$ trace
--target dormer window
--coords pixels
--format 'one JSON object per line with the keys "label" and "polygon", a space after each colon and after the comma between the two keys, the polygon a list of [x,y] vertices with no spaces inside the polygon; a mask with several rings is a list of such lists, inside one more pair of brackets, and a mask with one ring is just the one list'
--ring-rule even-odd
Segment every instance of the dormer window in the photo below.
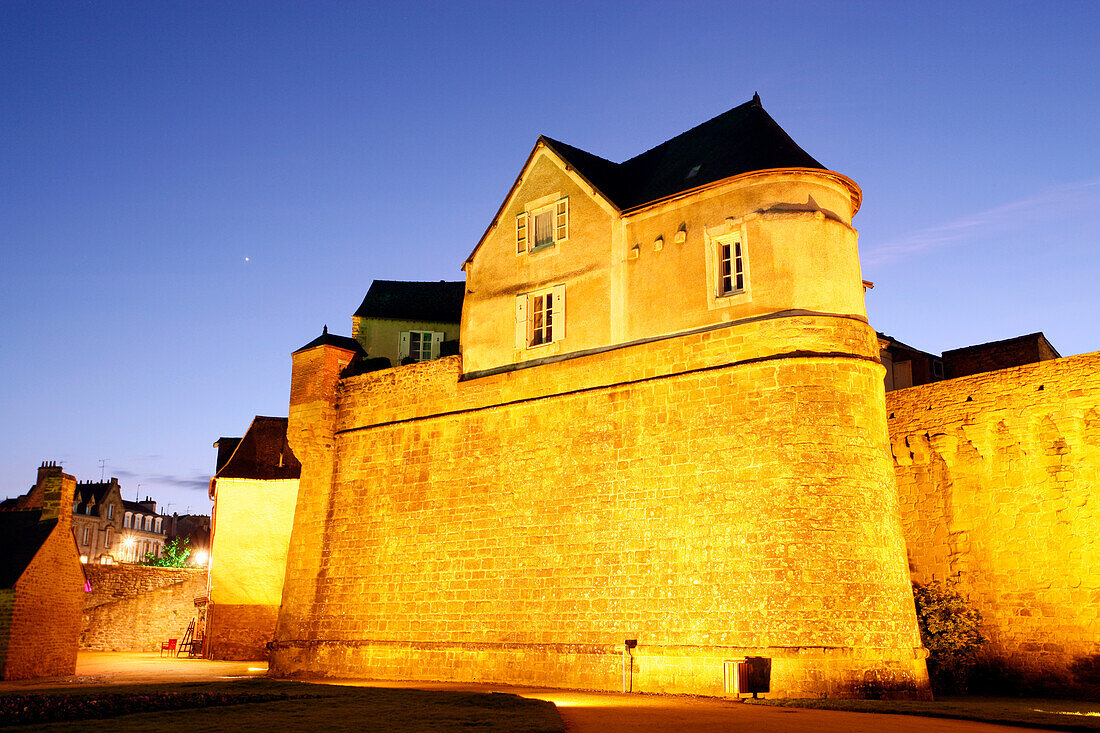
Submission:
{"label": "dormer window", "polygon": [[569,216],[568,197],[563,197],[551,203],[526,210],[516,216],[516,254],[524,254],[552,246],[568,239],[569,225]]}

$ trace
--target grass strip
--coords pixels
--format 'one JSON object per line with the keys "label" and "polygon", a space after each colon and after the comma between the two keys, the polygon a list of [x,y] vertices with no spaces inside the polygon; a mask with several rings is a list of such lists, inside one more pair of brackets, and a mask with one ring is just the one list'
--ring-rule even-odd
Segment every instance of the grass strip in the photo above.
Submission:
{"label": "grass strip", "polygon": [[304,694],[236,692],[158,692],[124,693],[101,692],[93,694],[32,694],[0,696],[0,727],[31,724],[107,718],[144,712],[187,709],[269,702],[301,698],[314,698],[322,696]]}
{"label": "grass strip", "polygon": [[1100,731],[1100,704],[1093,702],[1021,698],[986,698],[966,697],[927,701],[881,700],[828,698],[824,699],[768,699],[744,700],[749,704],[768,706],[904,715],[977,721],[1011,726],[1081,733]]}

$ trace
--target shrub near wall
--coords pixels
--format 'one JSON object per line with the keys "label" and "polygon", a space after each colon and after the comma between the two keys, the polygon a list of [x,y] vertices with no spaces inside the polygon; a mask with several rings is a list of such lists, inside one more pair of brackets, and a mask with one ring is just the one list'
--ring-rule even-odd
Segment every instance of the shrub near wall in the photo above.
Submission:
{"label": "shrub near wall", "polygon": [[206,597],[206,571],[201,569],[162,568],[133,565],[87,565],[86,572],[93,592],[86,594],[80,649],[103,651],[158,651],[161,643],[171,638],[182,638],[190,621],[198,616],[194,599]]}

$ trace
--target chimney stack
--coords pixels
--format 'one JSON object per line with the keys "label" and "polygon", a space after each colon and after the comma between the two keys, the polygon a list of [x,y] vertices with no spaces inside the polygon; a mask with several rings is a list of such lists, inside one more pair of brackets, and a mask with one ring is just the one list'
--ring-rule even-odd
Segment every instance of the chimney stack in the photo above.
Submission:
{"label": "chimney stack", "polygon": [[63,473],[62,467],[55,462],[45,462],[39,467],[37,485],[42,492],[41,521],[57,519],[59,524],[71,525],[72,517],[72,505],[76,488],[76,482],[73,476]]}

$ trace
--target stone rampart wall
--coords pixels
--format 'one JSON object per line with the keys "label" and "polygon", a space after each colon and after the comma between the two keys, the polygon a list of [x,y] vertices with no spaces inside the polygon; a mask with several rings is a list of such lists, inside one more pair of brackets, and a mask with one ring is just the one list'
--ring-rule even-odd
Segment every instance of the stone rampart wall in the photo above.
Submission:
{"label": "stone rampart wall", "polygon": [[638,639],[628,673],[633,690],[722,694],[723,660],[749,655],[773,657],[772,684],[777,693],[853,695],[884,690],[922,694],[927,680],[916,627],[884,428],[885,412],[874,334],[866,324],[847,318],[801,316],[753,322],[462,382],[460,360],[452,358],[346,379],[330,404],[306,386],[324,380],[321,356],[296,357],[295,379],[304,390],[292,394],[290,437],[303,469],[273,662],[275,673],[498,681],[616,689],[621,685],[623,640]]}
{"label": "stone rampart wall", "polygon": [[[182,640],[189,622],[200,615],[194,600],[206,597],[207,575],[203,569],[153,567],[136,565],[86,565],[85,569],[92,589],[85,599],[80,649],[103,651],[158,651],[161,643],[171,638]],[[195,635],[201,636],[201,627]]]}
{"label": "stone rampart wall", "polygon": [[1074,669],[1084,669],[1100,659],[1100,452],[1100,353],[1091,353],[895,391],[887,394],[888,421],[913,580],[954,580],[982,612],[990,641],[986,654],[1024,673],[1069,681]]}

